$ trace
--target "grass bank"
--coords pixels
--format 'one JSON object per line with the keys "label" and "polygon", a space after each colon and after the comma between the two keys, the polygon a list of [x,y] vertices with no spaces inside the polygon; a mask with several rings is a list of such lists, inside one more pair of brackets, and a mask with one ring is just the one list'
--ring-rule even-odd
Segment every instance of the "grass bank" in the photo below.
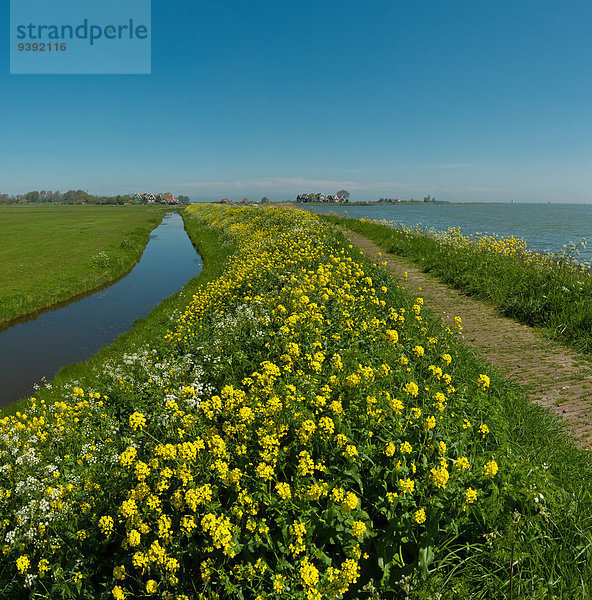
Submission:
{"label": "grass bank", "polygon": [[166,209],[161,207],[139,206],[109,207],[89,206],[0,206],[0,234],[2,241],[0,249],[0,329],[10,321],[48,307],[111,282],[130,270],[140,257],[148,240],[149,232],[160,223]]}
{"label": "grass bank", "polygon": [[569,345],[582,352],[592,353],[592,277],[590,271],[577,262],[576,248],[552,255],[543,255],[529,251],[522,239],[488,236],[463,236],[456,228],[443,232],[378,223],[364,219],[344,219],[322,216],[333,223],[343,225],[372,240],[388,252],[408,258],[426,272],[431,272],[441,280],[474,297],[492,303],[504,315],[543,330],[551,337]]}
{"label": "grass bank", "polygon": [[[200,274],[188,282],[183,289],[163,301],[151,311],[147,317],[135,321],[133,329],[121,335],[111,344],[100,351],[91,359],[63,367],[55,376],[48,389],[40,389],[38,396],[50,402],[57,396],[51,391],[54,386],[60,389],[70,383],[84,377],[88,379],[90,373],[96,370],[100,371],[107,360],[120,360],[125,353],[133,353],[136,349],[149,345],[154,348],[163,345],[163,335],[197,293],[210,282],[220,276],[229,257],[233,252],[234,244],[230,238],[221,237],[220,232],[210,226],[204,221],[195,217],[189,217],[185,211],[180,211],[186,231],[194,246],[202,258],[203,264]],[[18,412],[25,410],[28,404],[28,399],[24,399],[0,410],[0,415],[5,416],[14,415]]]}
{"label": "grass bank", "polygon": [[53,597],[101,599],[151,596],[181,600],[203,598],[323,599],[328,598],[588,598],[591,590],[591,498],[586,486],[592,470],[588,455],[575,449],[550,415],[530,404],[518,389],[508,387],[423,308],[422,299],[408,297],[387,272],[371,264],[314,215],[279,208],[195,207],[186,216],[234,251],[222,273],[194,292],[173,320],[165,315],[144,338],[55,382],[20,413],[0,421],[0,538],[5,541],[0,562],[0,595],[13,598]]}

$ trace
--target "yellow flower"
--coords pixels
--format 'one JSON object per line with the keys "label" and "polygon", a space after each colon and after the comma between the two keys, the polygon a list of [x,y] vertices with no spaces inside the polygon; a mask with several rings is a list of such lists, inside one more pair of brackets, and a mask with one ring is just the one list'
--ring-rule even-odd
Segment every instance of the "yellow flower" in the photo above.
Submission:
{"label": "yellow flower", "polygon": [[137,551],[132,558],[132,563],[135,568],[141,569],[143,574],[145,568],[148,564],[148,558],[145,553]]}
{"label": "yellow flower", "polygon": [[305,557],[302,562],[299,571],[302,584],[306,588],[310,588],[315,587],[319,580],[319,573],[317,568],[309,561],[308,557]]}
{"label": "yellow flower", "polygon": [[146,592],[150,595],[154,594],[157,592],[158,586],[157,582],[154,580],[148,580],[146,584]]}
{"label": "yellow flower", "polygon": [[406,441],[400,444],[400,451],[403,453],[411,453],[412,451],[412,447],[410,443]]}
{"label": "yellow flower", "polygon": [[355,510],[358,505],[359,499],[352,491],[346,493],[345,497],[342,504],[342,507],[345,512],[349,512]]}
{"label": "yellow flower", "polygon": [[470,504],[475,502],[477,498],[477,491],[471,488],[468,488],[465,493],[465,503]]}
{"label": "yellow flower", "polygon": [[409,382],[404,385],[404,391],[409,395],[415,397],[417,397],[419,390],[419,389],[416,383],[412,382]]}
{"label": "yellow flower", "polygon": [[131,547],[135,547],[139,545],[141,540],[141,533],[134,529],[128,532],[127,539],[128,543]]}
{"label": "yellow flower", "polygon": [[483,389],[489,388],[490,384],[490,379],[487,375],[481,374],[480,374],[478,379],[477,382],[479,386]]}
{"label": "yellow flower", "polygon": [[150,469],[148,465],[142,461],[138,461],[135,466],[135,475],[139,481],[145,481],[150,473]]}
{"label": "yellow flower", "polygon": [[129,467],[133,463],[137,456],[137,450],[133,447],[130,446],[120,455],[119,460],[120,464],[125,467]]}
{"label": "yellow flower", "polygon": [[314,462],[310,455],[307,451],[303,451],[299,453],[298,474],[300,476],[305,476],[314,473]]}
{"label": "yellow flower", "polygon": [[414,481],[408,478],[404,479],[400,479],[399,482],[399,486],[401,489],[403,493],[413,493],[414,491]]}
{"label": "yellow flower", "polygon": [[455,464],[456,468],[462,471],[467,470],[470,468],[470,464],[467,458],[465,457],[460,457],[460,458],[456,460]]}
{"label": "yellow flower", "polygon": [[125,579],[126,575],[125,566],[123,565],[118,565],[120,566],[115,566],[113,570],[113,577],[118,580],[122,580]]}
{"label": "yellow flower", "polygon": [[115,586],[112,591],[112,594],[115,600],[124,600],[125,596],[124,590],[119,586]]}
{"label": "yellow flower", "polygon": [[112,517],[108,516],[102,516],[99,520],[99,528],[102,533],[107,537],[111,536],[114,526],[114,521]]}
{"label": "yellow flower", "polygon": [[391,503],[391,504],[395,502],[396,498],[398,498],[398,494],[395,492],[387,492],[386,497],[389,503]]}
{"label": "yellow flower", "polygon": [[358,451],[355,445],[351,445],[347,444],[345,450],[342,454],[347,457],[351,458],[354,462],[355,461],[357,456],[358,456]]}
{"label": "yellow flower", "polygon": [[425,421],[423,425],[423,428],[425,432],[426,432],[434,428],[436,424],[436,421],[434,416],[428,416]]}
{"label": "yellow flower", "polygon": [[422,508],[414,512],[412,519],[418,524],[422,524],[426,521],[426,517],[425,510]]}
{"label": "yellow flower", "polygon": [[195,517],[186,515],[182,517],[180,524],[181,529],[186,533],[190,534],[196,527]]}
{"label": "yellow flower", "polygon": [[135,412],[130,415],[129,420],[129,424],[132,430],[143,430],[146,425],[146,418],[141,412]]}
{"label": "yellow flower", "polygon": [[274,577],[273,584],[273,588],[274,592],[278,594],[282,592],[285,586],[287,581],[286,577],[280,574],[276,574]]}
{"label": "yellow flower", "polygon": [[42,575],[50,569],[49,562],[47,559],[43,559],[38,563],[38,568],[40,575]]}
{"label": "yellow flower", "polygon": [[16,561],[16,565],[18,570],[21,575],[27,572],[30,567],[30,561],[28,556],[26,555],[21,555]]}
{"label": "yellow flower", "polygon": [[365,533],[367,528],[364,522],[358,520],[353,522],[351,532],[354,537],[361,538],[364,534]]}
{"label": "yellow flower", "polygon": [[499,469],[497,464],[495,460],[491,460],[486,463],[483,468],[483,474],[486,478],[491,479],[496,475]]}
{"label": "yellow flower", "polygon": [[290,485],[287,483],[283,482],[279,482],[275,487],[276,491],[280,497],[281,499],[286,500],[290,498],[291,498],[291,492]]}
{"label": "yellow flower", "polygon": [[331,418],[324,416],[319,421],[319,428],[327,435],[332,435],[334,431],[335,427],[333,420]]}
{"label": "yellow flower", "polygon": [[393,344],[397,343],[399,338],[398,333],[396,330],[386,330],[385,335],[386,338],[389,343]]}
{"label": "yellow flower", "polygon": [[441,466],[439,467],[431,469],[432,480],[435,486],[444,489],[446,485],[449,478],[449,473],[445,466]]}

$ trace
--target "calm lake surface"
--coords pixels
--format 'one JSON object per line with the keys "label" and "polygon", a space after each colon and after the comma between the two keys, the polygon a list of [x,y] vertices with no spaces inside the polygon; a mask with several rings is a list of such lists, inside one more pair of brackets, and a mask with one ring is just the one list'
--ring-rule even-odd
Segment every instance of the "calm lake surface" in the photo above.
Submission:
{"label": "calm lake surface", "polygon": [[[362,206],[349,206],[337,205],[308,207],[301,205],[315,212],[342,214],[346,211],[349,218],[385,219],[408,226],[417,225],[445,230],[451,227],[459,227],[464,234],[479,233],[497,234],[506,237],[513,235],[524,238],[530,249],[540,252],[551,251],[559,251],[563,245],[571,241],[576,244],[584,238],[592,236],[592,205],[576,204],[508,204],[434,204]],[[592,238],[588,248],[581,250],[578,260],[582,262],[592,260]]]}
{"label": "calm lake surface", "polygon": [[50,380],[62,366],[87,359],[112,342],[122,333],[131,329],[135,320],[145,317],[156,305],[180,289],[201,271],[202,261],[186,234],[181,217],[176,212],[164,217],[161,224],[151,233],[149,241],[140,260],[130,273],[111,286],[61,308],[43,313],[33,320],[18,324],[0,333],[0,408],[33,393],[33,386],[44,378]]}

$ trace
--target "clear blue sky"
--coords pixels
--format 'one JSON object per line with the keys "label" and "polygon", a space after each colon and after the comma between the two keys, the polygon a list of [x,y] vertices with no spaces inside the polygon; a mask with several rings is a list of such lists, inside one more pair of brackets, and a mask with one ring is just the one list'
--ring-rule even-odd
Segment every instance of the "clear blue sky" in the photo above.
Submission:
{"label": "clear blue sky", "polygon": [[450,201],[592,201],[592,4],[587,0],[488,1],[440,0],[311,1],[307,0],[198,2],[152,0],[152,75],[9,75],[9,9],[5,3],[1,20],[0,121],[0,192],[22,193],[35,189],[84,189],[96,194],[169,191],[199,200],[225,197],[287,199],[301,191],[333,193],[345,187],[356,201],[381,197],[420,198],[428,194]]}

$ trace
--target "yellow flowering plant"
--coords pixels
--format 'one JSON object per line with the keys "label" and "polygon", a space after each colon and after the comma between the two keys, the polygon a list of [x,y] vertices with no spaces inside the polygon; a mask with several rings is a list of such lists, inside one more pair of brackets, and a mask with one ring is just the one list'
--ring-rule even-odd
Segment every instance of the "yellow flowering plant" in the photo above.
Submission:
{"label": "yellow flowering plant", "polygon": [[212,281],[179,313],[155,348],[141,348],[107,364],[91,381],[52,391],[53,403],[32,402],[26,414],[0,420],[2,535],[9,549],[4,556],[17,597],[27,595],[30,570],[43,571],[47,585],[104,598],[106,588],[114,598],[149,596],[180,597],[201,588],[203,597],[234,598],[239,588],[250,597],[275,597],[287,588],[295,599],[352,597],[371,578],[386,590],[395,588],[403,573],[425,571],[432,548],[467,522],[504,473],[489,445],[493,437],[465,426],[467,419],[480,420],[471,411],[471,395],[488,393],[477,379],[457,381],[449,367],[456,364],[453,337],[424,315],[422,298],[409,298],[383,270],[370,263],[312,214],[275,208],[256,209],[192,206],[186,212],[233,241],[237,249],[220,277]]}

